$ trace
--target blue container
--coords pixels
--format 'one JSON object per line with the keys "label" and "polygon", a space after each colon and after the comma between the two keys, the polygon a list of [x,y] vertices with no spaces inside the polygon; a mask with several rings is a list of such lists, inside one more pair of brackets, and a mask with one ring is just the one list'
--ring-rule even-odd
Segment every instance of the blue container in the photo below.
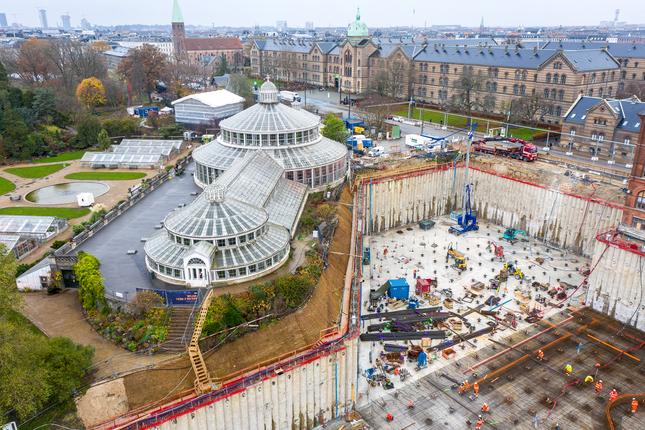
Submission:
{"label": "blue container", "polygon": [[418,356],[417,361],[417,365],[419,368],[423,368],[427,366],[427,356],[426,352],[422,351],[421,351]]}
{"label": "blue container", "polygon": [[395,299],[406,300],[409,298],[409,293],[410,287],[408,283],[405,279],[401,278],[399,279],[394,279],[388,280],[388,296]]}

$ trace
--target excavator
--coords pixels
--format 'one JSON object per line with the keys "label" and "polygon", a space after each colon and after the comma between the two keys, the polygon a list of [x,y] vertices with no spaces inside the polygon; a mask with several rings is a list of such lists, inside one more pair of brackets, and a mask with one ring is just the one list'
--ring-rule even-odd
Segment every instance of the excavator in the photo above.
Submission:
{"label": "excavator", "polygon": [[517,236],[524,236],[524,240],[526,240],[527,234],[525,231],[517,229],[511,228],[507,228],[504,233],[503,235],[503,239],[512,244],[516,243],[516,242],[521,239]]}
{"label": "excavator", "polygon": [[506,262],[502,270],[506,272],[508,276],[512,276],[519,280],[523,280],[524,276],[523,272],[511,262]]}
{"label": "excavator", "polygon": [[465,256],[460,252],[452,247],[452,244],[450,244],[447,252],[446,259],[447,263],[451,256],[454,260],[454,264],[451,266],[460,272],[466,270],[467,266]]}

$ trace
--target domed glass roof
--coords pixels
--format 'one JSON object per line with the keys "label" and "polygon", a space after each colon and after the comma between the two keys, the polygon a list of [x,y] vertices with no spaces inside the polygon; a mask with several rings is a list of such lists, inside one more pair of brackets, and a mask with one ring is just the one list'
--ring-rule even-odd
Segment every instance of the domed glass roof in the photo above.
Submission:
{"label": "domed glass roof", "polygon": [[264,225],[268,219],[268,214],[265,210],[235,199],[224,198],[221,190],[217,189],[218,185],[214,184],[208,187],[197,199],[187,206],[168,215],[164,222],[165,228],[176,235],[198,238],[213,238],[233,236],[252,231]]}
{"label": "domed glass roof", "polygon": [[349,24],[347,32],[347,37],[368,37],[369,33],[368,29],[365,23],[361,22],[360,17],[360,11],[358,8],[355,21]]}
{"label": "domed glass roof", "polygon": [[304,110],[295,109],[280,103],[264,103],[260,102],[231,117],[221,121],[220,125],[222,129],[234,132],[258,133],[296,131],[317,128],[320,122],[320,118],[316,115]]}
{"label": "domed glass roof", "polygon": [[279,103],[279,96],[278,98],[279,93],[277,87],[271,82],[267,79],[261,86],[258,93],[258,102],[265,104],[274,104]]}

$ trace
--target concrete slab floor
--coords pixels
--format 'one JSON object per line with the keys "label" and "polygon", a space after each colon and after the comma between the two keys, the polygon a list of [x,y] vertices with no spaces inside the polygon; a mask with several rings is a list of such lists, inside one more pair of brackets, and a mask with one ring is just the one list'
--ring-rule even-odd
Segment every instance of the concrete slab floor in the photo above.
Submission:
{"label": "concrete slab floor", "polygon": [[[532,357],[482,384],[478,398],[471,393],[459,396],[454,380],[461,380],[465,374],[473,376],[468,370],[476,362],[499,353],[501,349],[491,345],[478,352],[479,357],[468,356],[447,365],[439,371],[426,376],[360,408],[359,412],[372,428],[397,429],[449,429],[473,428],[483,402],[490,406],[490,414],[484,414],[485,422],[483,429],[554,429],[558,423],[562,429],[605,429],[604,410],[608,400],[608,393],[614,387],[622,394],[642,392],[643,382],[642,364],[625,356],[618,359],[615,351],[584,340],[585,336],[577,331],[582,323],[568,318],[562,326],[527,343],[526,349],[511,351],[487,365],[477,369],[480,377],[514,361],[518,358],[567,333],[574,334],[571,338],[558,344],[557,348],[547,350],[545,362],[538,362]],[[613,417],[618,429],[645,428],[645,413],[630,414],[626,404],[614,408]],[[600,322],[589,326],[594,335],[607,339],[620,348],[627,349],[630,345],[614,331],[610,330]],[[603,380],[603,390],[598,397],[592,384],[576,386],[571,383],[576,378],[582,379],[588,374],[594,375],[596,362],[604,364],[595,377]],[[512,343],[540,332],[546,324],[538,323],[507,342]],[[573,376],[567,377],[562,370],[568,362],[574,366]],[[564,311],[553,318],[556,325],[570,314]],[[389,423],[384,420],[387,413],[393,414],[394,421]],[[547,397],[555,400],[555,405],[544,402]],[[413,410],[406,407],[409,401],[415,402]],[[643,359],[643,353],[633,352]]]}
{"label": "concrete slab floor", "polygon": [[[415,224],[365,238],[365,246],[370,246],[372,259],[370,266],[364,266],[362,294],[362,315],[373,313],[367,310],[370,289],[377,289],[389,279],[403,277],[409,282],[413,295],[415,282],[413,271],[418,269],[417,276],[438,278],[438,285],[434,292],[442,304],[449,293],[456,301],[452,310],[462,314],[482,303],[491,295],[500,297],[500,303],[508,302],[500,308],[502,317],[507,311],[518,315],[518,331],[528,324],[520,320],[522,314],[514,293],[531,294],[532,300],[526,302],[529,308],[544,308],[536,300],[541,297],[551,298],[543,292],[536,292],[531,286],[531,282],[549,283],[553,288],[561,281],[577,286],[583,281],[580,271],[588,266],[589,260],[534,240],[519,241],[514,244],[500,240],[504,231],[502,227],[481,223],[480,230],[456,236],[448,232],[448,227],[455,223],[447,217],[435,219],[436,225],[431,230],[423,231]],[[490,241],[504,247],[506,261],[514,262],[523,272],[526,277],[521,281],[511,277],[497,290],[484,289],[481,296],[470,303],[459,303],[469,286],[478,281],[488,285],[505,264],[494,256]],[[377,342],[360,342],[359,366],[361,373],[374,365],[374,361],[384,349]],[[385,392],[380,386],[368,388],[366,377],[359,377],[358,404],[381,397]],[[407,363],[403,366],[411,373],[414,380],[444,366],[447,362],[436,355],[429,357],[429,367],[419,372],[415,371],[416,363]],[[446,263],[446,255],[449,245],[466,255],[467,269],[460,273],[452,267],[453,259]],[[478,330],[487,326],[489,319],[476,313],[472,313],[465,318]],[[479,349],[481,345],[476,341],[456,348],[458,358]],[[577,306],[584,295],[585,291],[583,287],[567,302]],[[492,339],[501,339],[514,329],[501,327]],[[377,323],[378,320],[362,321],[362,330],[366,331],[369,324]],[[547,316],[557,312],[558,308],[545,308]],[[386,310],[405,309],[405,305],[399,307],[387,306]],[[544,258],[542,265],[535,258]],[[421,307],[430,307],[427,301]],[[436,345],[440,340],[434,340],[432,345]],[[461,333],[467,334],[465,327]]]}
{"label": "concrete slab floor", "polygon": [[[432,404],[444,402],[447,408],[449,401],[438,395],[446,389],[447,380],[438,381],[438,371],[464,357],[470,356],[494,343],[488,339],[505,342],[505,338],[515,333],[523,334],[531,325],[523,320],[526,314],[519,309],[542,308],[546,318],[561,312],[561,308],[543,305],[538,299],[545,298],[545,304],[559,302],[531,286],[533,281],[556,287],[562,282],[571,285],[567,291],[571,296],[563,305],[581,306],[586,290],[584,286],[575,291],[584,279],[583,273],[589,266],[588,259],[532,239],[511,243],[500,240],[504,231],[503,227],[482,223],[479,231],[457,236],[448,233],[448,227],[455,223],[447,217],[438,218],[433,229],[424,232],[415,224],[365,238],[365,245],[371,248],[372,264],[363,266],[362,314],[372,313],[368,309],[370,289],[377,289],[389,279],[402,277],[407,279],[413,295],[415,282],[413,271],[417,269],[417,276],[438,278],[438,286],[433,292],[442,303],[449,293],[455,300],[452,311],[462,314],[481,304],[491,295],[500,297],[500,316],[510,313],[517,316],[518,325],[515,329],[499,326],[494,334],[486,335],[455,347],[456,357],[448,361],[436,353],[429,354],[429,366],[417,372],[415,362],[406,362],[403,366],[411,375],[402,383],[398,377],[392,377],[396,390],[409,390],[409,396],[422,402],[414,411],[428,410],[423,402],[428,400]],[[375,361],[384,350],[381,342],[361,342],[359,346],[359,371],[357,407],[361,411],[379,408],[383,398],[392,397],[393,391],[384,390],[380,385],[370,386],[364,372],[375,365]],[[498,274],[504,263],[495,258],[491,242],[503,246],[506,259],[521,269],[525,276],[523,280],[511,278],[497,290],[484,289],[479,297],[469,303],[459,301],[474,282],[481,281],[488,287],[491,279]],[[446,263],[446,251],[451,245],[466,256],[468,269],[461,273],[452,267],[453,259]],[[465,318],[477,330],[486,327],[489,319],[473,311]],[[376,324],[380,320],[362,321],[362,331],[366,333],[368,324]],[[460,429],[465,421],[464,414],[455,412]],[[407,401],[400,405],[405,416],[414,417],[414,413],[407,412]],[[404,304],[398,307],[388,305],[383,308],[387,311],[405,309]],[[394,428],[406,428],[400,422]],[[404,345],[405,341],[389,342]],[[432,345],[438,344],[441,340],[433,340]],[[427,300],[421,307],[430,306]],[[476,421],[476,413],[470,420]],[[490,306],[482,306],[486,311]],[[464,327],[462,334],[468,333]],[[411,341],[417,345],[421,341]]]}

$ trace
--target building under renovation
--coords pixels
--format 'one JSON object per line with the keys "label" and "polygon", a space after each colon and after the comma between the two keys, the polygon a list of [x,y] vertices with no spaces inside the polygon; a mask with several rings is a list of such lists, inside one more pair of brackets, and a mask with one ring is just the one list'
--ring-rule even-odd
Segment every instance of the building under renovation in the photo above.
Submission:
{"label": "building under renovation", "polygon": [[277,87],[271,82],[267,81],[260,87],[257,104],[235,115],[220,122],[221,132],[214,141],[194,151],[193,156],[196,162],[195,182],[201,187],[208,185],[229,168],[235,160],[250,152],[263,151],[275,160],[283,169],[285,178],[305,185],[314,190],[318,190],[341,183],[348,170],[348,153],[344,145],[322,136],[320,132],[320,117],[304,110],[279,103]]}
{"label": "building under renovation", "polygon": [[174,211],[165,218],[163,229],[145,243],[146,266],[157,278],[169,283],[195,287],[204,287],[215,284],[245,281],[262,276],[274,270],[287,260],[290,248],[290,240],[295,230],[307,193],[305,185],[283,178],[284,168],[263,151],[254,151],[242,155],[212,183],[206,186],[203,193],[187,206]]}

